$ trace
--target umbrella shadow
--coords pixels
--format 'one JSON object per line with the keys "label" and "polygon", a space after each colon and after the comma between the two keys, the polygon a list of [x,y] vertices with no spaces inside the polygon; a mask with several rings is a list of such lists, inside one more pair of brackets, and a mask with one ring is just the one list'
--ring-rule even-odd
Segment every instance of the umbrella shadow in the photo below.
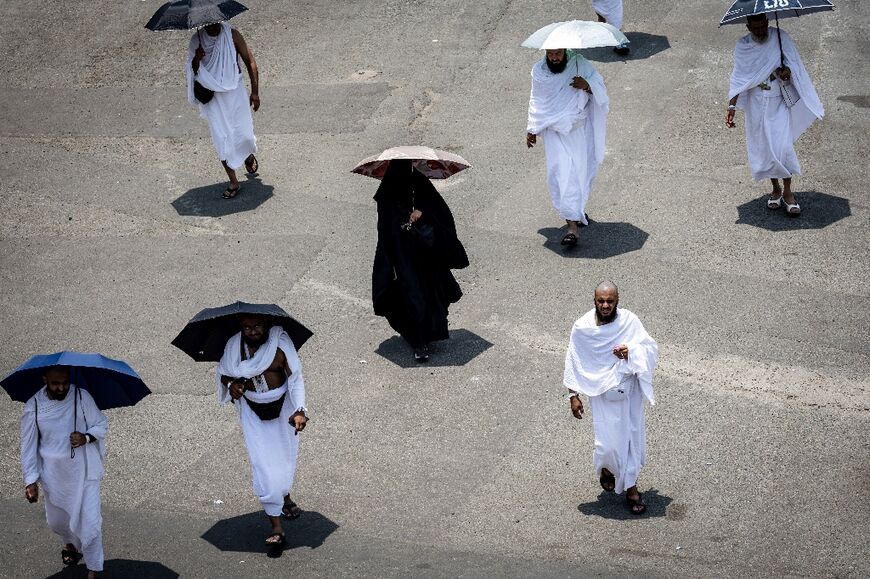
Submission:
{"label": "umbrella shadow", "polygon": [[662,35],[651,34],[643,32],[626,32],[626,36],[630,42],[629,47],[631,52],[623,57],[615,53],[612,47],[606,47],[582,50],[582,55],[590,61],[605,62],[631,61],[646,59],[670,48],[671,46],[667,37]]}
{"label": "umbrella shadow", "polygon": [[590,225],[581,228],[578,242],[574,247],[561,245],[561,241],[567,231],[567,226],[542,228],[538,230],[539,234],[545,237],[543,246],[557,254],[567,258],[605,259],[641,249],[649,237],[648,233],[629,223],[623,222],[597,222],[587,218]]}
{"label": "umbrella shadow", "polygon": [[[589,516],[597,516],[608,519],[619,520],[628,520],[669,516],[668,508],[673,499],[665,495],[660,494],[658,490],[652,488],[642,493],[643,500],[647,507],[646,512],[642,515],[633,515],[628,509],[624,493],[620,494],[602,491],[595,501],[579,504],[577,508],[582,514]],[[671,519],[680,520],[684,515],[684,509],[679,509],[679,516],[670,516]]]}
{"label": "umbrella shadow", "polygon": [[240,182],[241,189],[233,199],[224,199],[222,196],[227,186],[226,182],[191,189],[170,203],[180,216],[220,217],[255,210],[273,196],[274,187],[270,185],[264,185],[259,177],[247,175],[247,180]]}
{"label": "umbrella shadow", "polygon": [[[135,577],[139,579],[177,579],[181,576],[176,572],[162,564],[157,562],[122,559],[112,559],[104,561],[104,571],[101,575],[112,577]],[[61,571],[48,577],[47,579],[61,579],[74,578],[79,579],[87,574],[83,571],[83,566],[78,565],[65,568]]]}
{"label": "umbrella shadow", "polygon": [[801,214],[797,217],[790,217],[783,208],[776,210],[767,209],[765,201],[770,197],[766,195],[761,199],[753,199],[737,207],[738,218],[735,223],[749,225],[775,232],[808,229],[820,229],[851,216],[850,203],[848,199],[814,191],[808,192],[795,192],[795,196],[801,207]]}
{"label": "umbrella shadow", "polygon": [[402,368],[464,366],[494,345],[480,336],[466,329],[449,330],[450,340],[430,343],[430,359],[425,363],[418,363],[413,356],[413,350],[404,339],[399,336],[394,336],[382,342],[374,352]]}
{"label": "umbrella shadow", "polygon": [[[264,542],[270,531],[268,520],[262,510],[218,521],[200,537],[222,551],[258,553],[268,554],[268,548]],[[313,549],[320,547],[325,541],[340,526],[316,511],[304,511],[298,519],[291,521],[282,520],[286,539],[285,550],[306,547]]]}

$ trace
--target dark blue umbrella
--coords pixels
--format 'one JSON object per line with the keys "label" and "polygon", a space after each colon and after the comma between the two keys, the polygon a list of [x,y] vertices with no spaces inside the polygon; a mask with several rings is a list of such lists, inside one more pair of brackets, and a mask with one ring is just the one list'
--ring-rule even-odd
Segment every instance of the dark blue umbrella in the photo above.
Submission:
{"label": "dark blue umbrella", "polygon": [[828,0],[737,0],[730,7],[720,22],[720,26],[729,24],[746,23],[746,17],[758,14],[774,13],[776,19],[781,18],[797,17],[811,13],[834,10],[834,5]]}
{"label": "dark blue umbrella", "polygon": [[197,28],[226,21],[246,10],[245,6],[233,0],[176,0],[167,3],[160,7],[145,26],[152,31],[166,30],[184,30]]}
{"label": "dark blue umbrella", "polygon": [[70,370],[70,382],[89,392],[100,409],[107,409],[134,405],[150,393],[149,389],[131,367],[124,362],[93,353],[64,352],[45,355],[35,355],[3,379],[0,383],[14,401],[25,402],[44,386],[42,375],[49,366],[67,366]]}
{"label": "dark blue umbrella", "polygon": [[720,26],[730,24],[745,23],[748,16],[773,13],[775,17],[777,26],[777,33],[781,55],[781,65],[785,67],[780,30],[778,21],[780,17],[787,18],[825,11],[831,11],[835,8],[829,0],[737,0],[730,7],[720,22]]}
{"label": "dark blue umbrella", "polygon": [[241,302],[236,302],[226,306],[204,309],[191,319],[171,343],[186,353],[197,361],[220,361],[227,341],[241,330],[238,317],[243,314],[264,316],[271,325],[280,325],[286,330],[297,351],[313,335],[311,331],[276,304],[257,304]]}

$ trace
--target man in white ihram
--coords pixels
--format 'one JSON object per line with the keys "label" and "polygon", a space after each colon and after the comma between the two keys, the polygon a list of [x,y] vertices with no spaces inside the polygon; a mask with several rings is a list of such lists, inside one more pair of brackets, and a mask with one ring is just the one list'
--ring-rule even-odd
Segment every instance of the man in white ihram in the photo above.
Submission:
{"label": "man in white ihram", "polygon": [[658,347],[635,314],[625,309],[618,309],[618,290],[612,282],[602,282],[594,291],[594,308],[576,321],[573,327],[565,361],[564,384],[569,390],[571,412],[581,420],[584,410],[580,394],[588,395],[593,417],[594,442],[593,463],[602,488],[607,492],[626,493],[627,506],[632,514],[641,515],[647,510],[637,486],[638,473],[645,462],[645,432],[644,401],[655,404],[651,378],[658,359]]}
{"label": "man in white ihram", "polygon": [[[621,30],[623,23],[623,0],[592,0],[592,6],[598,17],[598,21],[608,23]],[[613,51],[622,56],[628,55],[630,51],[627,43],[623,43],[615,47]]]}
{"label": "man in white ihram", "polygon": [[[738,41],[734,51],[734,66],[730,80],[728,108],[725,121],[728,127],[733,128],[736,109],[742,109],[745,114],[745,135],[750,169],[754,180],[771,179],[772,191],[767,203],[768,209],[777,210],[784,204],[788,216],[799,216],[801,209],[791,190],[792,176],[802,171],[793,144],[814,121],[824,116],[824,109],[793,41],[785,31],[769,32],[767,15],[761,14],[747,17],[748,34]],[[783,86],[796,90],[799,100],[791,107],[783,96]],[[778,36],[781,36],[782,54],[780,48]],[[783,188],[779,184],[779,178],[783,183]]]}
{"label": "man in white ihram", "polygon": [[21,459],[25,485],[25,497],[31,504],[38,501],[40,483],[44,494],[46,519],[51,530],[60,538],[62,545],[62,561],[64,565],[76,565],[83,557],[88,571],[88,579],[95,579],[103,569],[102,520],[100,506],[100,484],[104,471],[105,441],[108,425],[105,415],[100,411],[89,393],[70,384],[69,368],[57,366],[46,369],[43,378],[45,386],[26,402],[21,422]]}
{"label": "man in white ihram", "polygon": [[279,557],[286,543],[280,517],[290,520],[300,517],[301,510],[289,497],[295,476],[298,448],[298,433],[304,429],[307,422],[304,384],[301,365],[296,349],[288,335],[280,325],[270,326],[266,317],[242,314],[239,319],[242,331],[229,338],[216,372],[217,400],[222,404],[232,401],[237,408],[252,469],[254,492],[258,497],[272,525],[272,531],[266,540],[269,557]]}
{"label": "man in white ihram", "polygon": [[[222,197],[229,199],[235,197],[241,189],[235,171],[244,164],[248,173],[257,173],[259,166],[254,154],[257,150],[250,107],[255,111],[260,107],[258,69],[253,54],[240,33],[225,22],[208,25],[194,33],[190,41],[187,59],[187,93],[189,102],[198,107],[201,116],[208,121],[213,143],[229,179],[230,183]],[[245,65],[251,82],[251,95],[247,93],[238,63],[239,56]],[[198,96],[196,84],[214,93],[212,97],[205,96],[206,102],[202,102]]]}
{"label": "man in white ihram", "polygon": [[534,147],[539,135],[543,137],[547,167],[548,186],[554,208],[567,223],[568,230],[561,243],[568,246],[576,245],[579,233],[579,224],[588,224],[585,208],[594,178],[603,159],[605,150],[606,120],[609,108],[609,101],[603,78],[586,59],[579,54],[562,49],[546,50],[545,57],[533,66],[527,128],[527,147]]}

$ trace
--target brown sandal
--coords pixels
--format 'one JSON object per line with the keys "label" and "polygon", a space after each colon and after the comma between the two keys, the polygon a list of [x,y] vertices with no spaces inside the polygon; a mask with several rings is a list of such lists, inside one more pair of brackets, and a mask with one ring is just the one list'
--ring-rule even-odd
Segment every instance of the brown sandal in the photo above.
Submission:
{"label": "brown sandal", "polygon": [[626,499],[629,510],[632,514],[637,515],[641,515],[645,513],[647,509],[646,504],[642,502],[642,495],[638,490],[638,495],[637,499],[632,499],[626,493]]}

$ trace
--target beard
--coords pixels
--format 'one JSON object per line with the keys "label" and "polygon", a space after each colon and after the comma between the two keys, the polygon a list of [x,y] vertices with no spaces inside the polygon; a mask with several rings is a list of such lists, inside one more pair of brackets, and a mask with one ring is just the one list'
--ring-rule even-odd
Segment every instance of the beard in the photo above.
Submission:
{"label": "beard", "polygon": [[614,307],[610,315],[604,317],[600,312],[596,306],[595,316],[597,320],[602,324],[606,324],[610,323],[616,319],[618,308]]}
{"label": "beard", "polygon": [[258,348],[264,344],[268,341],[268,333],[264,332],[261,338],[256,340],[249,338],[243,334],[243,341],[250,347],[254,348]]}
{"label": "beard", "polygon": [[552,62],[547,58],[545,56],[545,61],[548,68],[553,74],[559,74],[565,70],[568,62],[567,53],[560,63],[557,64]]}
{"label": "beard", "polygon": [[753,41],[760,44],[760,43],[764,43],[767,39],[769,35],[769,32],[765,32],[761,35],[757,35],[753,33],[751,33],[751,37]]}

